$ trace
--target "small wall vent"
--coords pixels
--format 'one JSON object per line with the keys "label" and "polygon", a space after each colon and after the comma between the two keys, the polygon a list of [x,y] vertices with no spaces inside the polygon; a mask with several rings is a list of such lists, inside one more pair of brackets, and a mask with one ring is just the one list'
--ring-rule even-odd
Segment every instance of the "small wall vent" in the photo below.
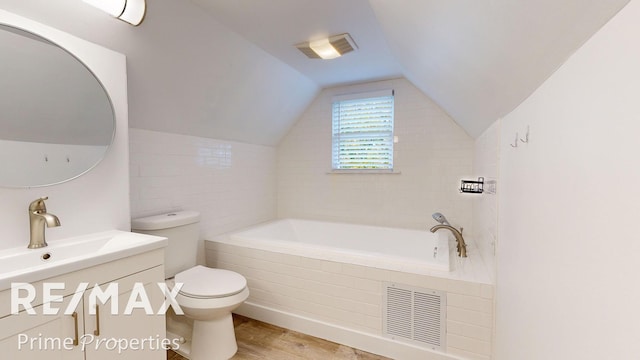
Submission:
{"label": "small wall vent", "polygon": [[383,313],[383,332],[385,336],[397,340],[405,341],[422,346],[426,346],[434,350],[445,351],[446,319],[446,292],[426,289],[391,283],[385,283],[384,290]]}

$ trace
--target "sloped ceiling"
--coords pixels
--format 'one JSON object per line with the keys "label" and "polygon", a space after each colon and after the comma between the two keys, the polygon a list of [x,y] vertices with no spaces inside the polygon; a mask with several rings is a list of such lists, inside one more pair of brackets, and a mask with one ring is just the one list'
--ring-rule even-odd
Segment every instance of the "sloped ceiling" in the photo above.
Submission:
{"label": "sloped ceiling", "polygon": [[[528,96],[592,35],[630,0],[474,0],[271,0],[267,1],[245,0],[191,0],[207,10],[213,18],[306,76],[322,87],[401,76],[405,77],[438,103],[472,136],[476,137],[493,122],[511,111]],[[349,32],[360,47],[358,51],[330,61],[308,59],[292,46],[298,42]]]}
{"label": "sloped ceiling", "polygon": [[472,136],[477,137],[493,122],[513,110],[552,74],[561,64],[625,5],[629,0],[588,1],[582,0],[481,0],[477,1],[459,0],[370,0],[379,19],[391,48],[404,68],[406,77],[438,103]]}
{"label": "sloped ceiling", "polygon": [[[190,0],[148,0],[147,19],[137,28],[113,18],[79,0],[0,0],[1,8],[49,25],[127,55],[130,127],[275,146],[323,87],[404,76],[438,103],[472,136],[477,136],[491,123],[512,110],[625,4],[629,0]],[[299,42],[345,32],[351,33],[360,50],[330,61],[308,59],[292,46]]]}
{"label": "sloped ceiling", "polygon": [[127,55],[127,67],[129,111],[129,126],[134,128],[267,145],[276,145],[303,112],[319,91],[319,85],[303,74],[265,51],[211,17],[199,6],[187,0],[147,0],[148,7],[145,21],[138,27],[131,26],[79,0],[0,0],[0,8],[56,28]]}
{"label": "sloped ceiling", "polygon": [[[192,0],[207,10],[212,17],[309,78],[322,87],[402,76],[402,69],[385,41],[385,37],[374,12],[367,0]],[[327,61],[308,58],[292,45],[339,34],[349,32],[359,47],[358,51],[350,53],[346,56]]]}

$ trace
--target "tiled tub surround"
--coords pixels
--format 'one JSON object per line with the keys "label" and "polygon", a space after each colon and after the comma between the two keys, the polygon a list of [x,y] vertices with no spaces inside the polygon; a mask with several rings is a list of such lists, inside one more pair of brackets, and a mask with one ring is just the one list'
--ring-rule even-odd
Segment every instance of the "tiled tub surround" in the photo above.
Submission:
{"label": "tiled tub surround", "polygon": [[[490,359],[492,348],[493,304],[493,287],[474,243],[469,244],[469,258],[462,260],[451,259],[454,270],[450,272],[432,271],[427,274],[422,274],[384,269],[285,253],[281,247],[274,247],[273,251],[256,248],[247,243],[236,244],[225,234],[214,241],[205,241],[207,262],[209,266],[236,271],[247,278],[251,292],[249,300],[237,310],[239,314],[386,356],[399,359]],[[383,285],[389,282],[446,292],[446,353],[434,351],[404,342],[391,340],[383,335]]]}
{"label": "tiled tub surround", "polygon": [[[440,107],[404,78],[331,88],[322,91],[279,144],[277,148],[278,196],[278,218],[299,218],[417,229],[425,229],[425,224],[433,222],[429,215],[437,211],[443,212],[454,225],[465,227],[465,233],[473,233],[472,208],[473,196],[459,193],[460,178],[472,178],[474,142]],[[336,95],[374,91],[384,89],[395,89],[394,135],[398,136],[398,143],[394,145],[394,169],[400,174],[327,174],[331,171],[332,127],[332,99]]]}
{"label": "tiled tub surround", "polygon": [[202,238],[211,238],[222,233],[272,219],[276,217],[276,152],[274,147],[230,141],[138,129],[129,129],[130,140],[131,186],[131,214],[133,218],[151,215],[173,210],[186,209],[198,211],[202,214],[201,231]]}

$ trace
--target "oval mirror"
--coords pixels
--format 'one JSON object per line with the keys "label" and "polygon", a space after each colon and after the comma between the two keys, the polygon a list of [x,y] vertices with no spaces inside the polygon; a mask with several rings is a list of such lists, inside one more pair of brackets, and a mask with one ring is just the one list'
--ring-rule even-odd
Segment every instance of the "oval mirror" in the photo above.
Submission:
{"label": "oval mirror", "polygon": [[13,187],[36,187],[56,184],[76,178],[93,168],[102,160],[113,140],[115,129],[114,111],[109,97],[102,85],[90,70],[74,56],[59,46],[39,36],[23,30],[0,24],[0,165],[0,186]]}

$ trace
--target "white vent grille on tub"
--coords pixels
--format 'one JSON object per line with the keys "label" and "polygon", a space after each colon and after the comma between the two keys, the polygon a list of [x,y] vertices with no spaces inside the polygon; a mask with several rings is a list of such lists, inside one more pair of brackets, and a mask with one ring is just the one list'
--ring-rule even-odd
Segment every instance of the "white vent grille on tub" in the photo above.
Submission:
{"label": "white vent grille on tub", "polygon": [[445,347],[446,297],[444,292],[388,283],[385,287],[384,297],[383,330],[386,336],[396,340],[401,340],[443,351]]}

